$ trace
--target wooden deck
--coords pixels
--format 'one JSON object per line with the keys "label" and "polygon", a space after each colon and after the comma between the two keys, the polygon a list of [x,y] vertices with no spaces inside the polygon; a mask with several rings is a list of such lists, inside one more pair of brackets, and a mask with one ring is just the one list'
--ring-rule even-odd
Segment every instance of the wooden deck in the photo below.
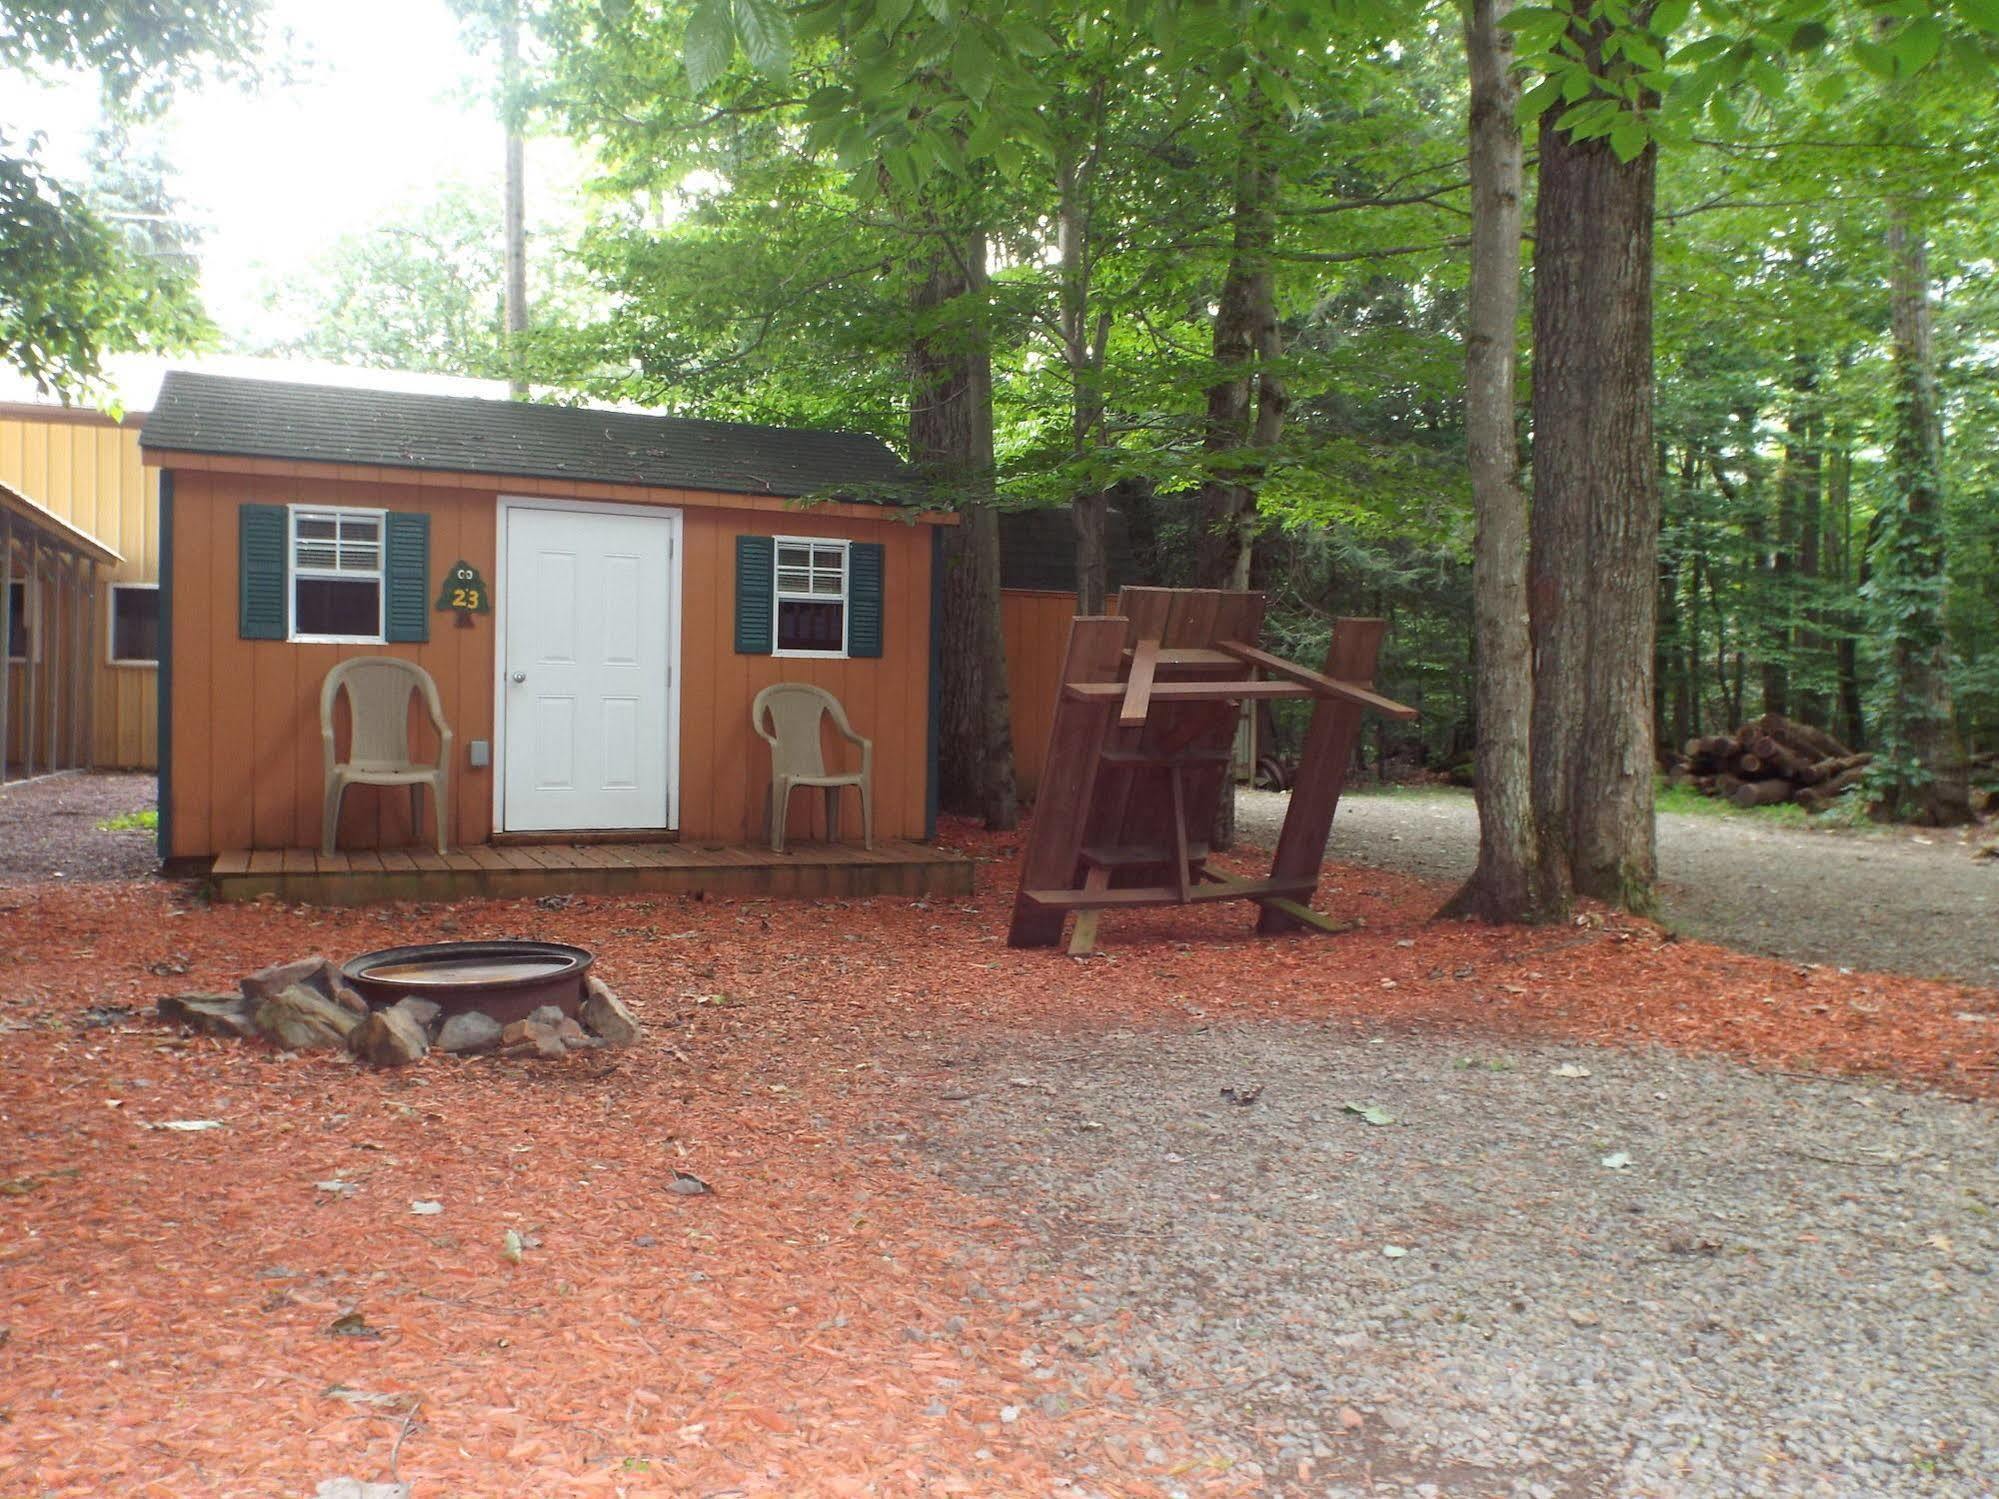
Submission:
{"label": "wooden deck", "polygon": [[290,902],[347,906],[379,901],[530,897],[555,893],[620,894],[660,893],[795,898],[844,898],[880,895],[966,895],[972,890],[973,863],[963,856],[913,843],[885,841],[869,852],[857,844],[795,844],[782,855],[761,847],[655,842],[477,846],[441,855],[426,849],[343,852],[327,856],[310,849],[226,852],[216,858],[209,875],[219,901],[249,901],[268,895]]}

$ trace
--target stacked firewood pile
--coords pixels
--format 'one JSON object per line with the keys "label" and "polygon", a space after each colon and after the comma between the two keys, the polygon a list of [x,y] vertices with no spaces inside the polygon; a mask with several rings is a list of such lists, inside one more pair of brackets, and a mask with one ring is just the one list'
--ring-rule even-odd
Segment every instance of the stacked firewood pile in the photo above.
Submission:
{"label": "stacked firewood pile", "polygon": [[1746,808],[1795,802],[1809,811],[1819,811],[1861,782],[1873,756],[1855,752],[1828,733],[1775,714],[1768,714],[1739,728],[1732,736],[1706,736],[1688,740],[1684,747],[1684,763],[1673,771],[1671,779]]}

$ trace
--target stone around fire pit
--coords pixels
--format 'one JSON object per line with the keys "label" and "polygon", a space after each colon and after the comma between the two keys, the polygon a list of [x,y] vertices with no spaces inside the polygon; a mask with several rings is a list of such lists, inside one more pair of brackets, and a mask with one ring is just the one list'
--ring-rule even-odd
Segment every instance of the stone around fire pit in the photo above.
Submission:
{"label": "stone around fire pit", "polygon": [[239,994],[188,994],[160,997],[156,1002],[156,1012],[161,1020],[191,1029],[201,1034],[250,1040],[258,1034],[250,1002]]}
{"label": "stone around fire pit", "polygon": [[336,966],[322,954],[271,966],[246,975],[240,981],[241,992],[254,1008],[295,985],[306,985],[328,999],[334,999],[341,980]]}
{"label": "stone around fire pit", "polygon": [[476,1010],[461,1012],[445,1019],[437,1034],[434,1048],[445,1053],[472,1054],[491,1050],[500,1043],[503,1028],[500,1023],[484,1013]]}
{"label": "stone around fire pit", "polygon": [[349,1036],[361,1023],[359,1017],[310,985],[297,982],[257,1004],[253,1017],[259,1032],[288,1050],[325,1050],[345,1047]]}
{"label": "stone around fire pit", "polygon": [[586,993],[581,1016],[584,1026],[612,1047],[630,1046],[638,1039],[639,1029],[636,1019],[614,991],[594,974],[586,979]]}
{"label": "stone around fire pit", "polygon": [[427,1031],[435,1026],[443,1008],[433,1001],[411,994],[398,1001],[392,1008],[407,1015],[420,1027]]}
{"label": "stone around fire pit", "polygon": [[557,1004],[543,1004],[511,1025],[477,1007],[445,1013],[437,1002],[417,994],[405,995],[386,1007],[371,1009],[361,994],[341,981],[338,968],[322,956],[262,968],[241,981],[242,994],[163,996],[156,1001],[160,1019],[207,1034],[248,1039],[258,1036],[290,1051],[345,1050],[377,1067],[398,1067],[421,1061],[432,1049],[462,1055],[496,1051],[503,1056],[557,1060],[573,1051],[629,1046],[639,1039],[639,1023],[613,990],[591,974],[579,1019]]}
{"label": "stone around fire pit", "polygon": [[566,1056],[568,1049],[553,1024],[531,1016],[527,1019],[510,1023],[502,1031],[500,1046],[502,1054],[512,1056],[533,1056],[553,1060]]}
{"label": "stone around fire pit", "polygon": [[420,1061],[431,1050],[427,1030],[418,1012],[406,1001],[388,1009],[376,1011],[358,1025],[348,1039],[348,1045],[355,1055],[379,1067],[397,1067]]}

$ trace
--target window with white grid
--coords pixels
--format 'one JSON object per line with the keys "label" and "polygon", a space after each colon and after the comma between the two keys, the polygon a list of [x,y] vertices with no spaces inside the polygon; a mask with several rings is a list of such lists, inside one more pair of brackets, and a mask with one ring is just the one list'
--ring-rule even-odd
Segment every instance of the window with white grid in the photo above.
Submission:
{"label": "window with white grid", "polygon": [[291,511],[291,640],[373,643],[384,640],[383,611],[384,512],[377,510],[294,506]]}
{"label": "window with white grid", "polygon": [[835,540],[779,537],[775,539],[774,641],[777,654],[842,656],[847,650],[848,578],[848,542]]}

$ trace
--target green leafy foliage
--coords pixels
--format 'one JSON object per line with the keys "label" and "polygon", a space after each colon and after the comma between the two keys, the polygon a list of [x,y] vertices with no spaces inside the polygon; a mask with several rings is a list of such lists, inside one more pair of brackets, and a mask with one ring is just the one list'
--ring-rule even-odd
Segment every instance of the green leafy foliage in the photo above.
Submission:
{"label": "green leafy foliage", "polygon": [[180,347],[202,339],[208,331],[185,273],[130,253],[123,236],[80,195],[47,174],[31,141],[24,151],[0,135],[0,358],[23,372],[42,389],[69,391],[85,387],[98,376],[104,350]]}
{"label": "green leafy foliage", "polygon": [[[1107,493],[1147,576],[1185,583],[1201,529],[1187,498],[1215,478],[1251,485],[1259,501],[1254,580],[1271,595],[1270,635],[1288,654],[1311,660],[1338,613],[1381,613],[1392,619],[1382,683],[1423,710],[1419,742],[1381,737],[1371,755],[1454,764],[1471,744],[1466,499],[1462,452],[1463,95],[1456,9],[1339,4],[1120,3],[1091,9],[977,0],[825,0],[772,13],[735,0],[626,6],[559,0],[547,21],[559,121],[600,153],[599,207],[579,252],[604,311],[540,341],[545,376],[591,391],[694,412],[904,434],[911,339],[977,338],[992,349],[1001,491],[1008,503],[1056,505]],[[1657,719],[1662,742],[1729,728],[1773,705],[1871,746],[1892,703],[1892,675],[1876,642],[1896,618],[1944,631],[1961,729],[1975,745],[1999,740],[1999,458],[1989,241],[1995,15],[1988,0],[1932,6],[1852,0],[1556,0],[1517,9],[1512,24],[1526,80],[1521,118],[1604,141],[1622,159],[1658,151],[1657,417],[1664,488]],[[1913,539],[1895,526],[1881,205],[1895,194],[1929,205],[1945,415],[1941,574],[1912,589],[1895,571]],[[1283,339],[1269,367],[1290,391],[1283,436],[1267,451],[1213,450],[1203,441],[1207,390],[1244,372],[1215,357],[1212,328],[1237,243],[1229,211],[1252,100],[1274,113],[1275,230],[1266,251]],[[917,319],[910,295],[941,240],[969,225],[989,232],[990,294]]]}
{"label": "green leafy foliage", "polygon": [[[0,134],[0,356],[45,389],[74,392],[95,380],[106,350],[185,347],[208,333],[191,288],[188,265],[148,253],[159,246],[133,245],[83,193],[56,180],[45,168],[38,139],[14,140]],[[136,114],[160,107],[175,88],[209,77],[250,74],[262,39],[264,0],[155,0],[142,5],[119,0],[8,0],[0,6],[0,66],[21,73],[86,71],[97,74],[112,102]]]}
{"label": "green leafy foliage", "polygon": [[[498,378],[509,373],[502,347],[504,254],[499,205],[494,195],[460,183],[447,183],[428,201],[341,236],[319,256],[308,275],[289,278],[266,296],[275,320],[296,330],[262,349],[366,367]],[[589,300],[566,254],[530,255],[530,305],[536,321],[528,336],[561,339],[548,330],[574,327],[585,315]]]}

